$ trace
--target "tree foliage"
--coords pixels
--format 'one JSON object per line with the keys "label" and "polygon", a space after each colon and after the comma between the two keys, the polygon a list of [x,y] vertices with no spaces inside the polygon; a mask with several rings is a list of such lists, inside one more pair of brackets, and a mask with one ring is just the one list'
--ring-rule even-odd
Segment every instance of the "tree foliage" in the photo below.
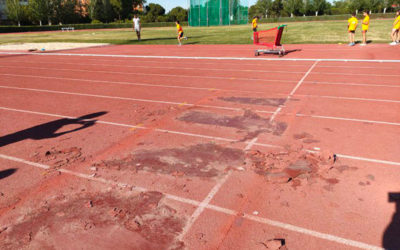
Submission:
{"label": "tree foliage", "polygon": [[9,19],[17,23],[19,27],[21,25],[21,21],[27,19],[27,13],[28,11],[26,6],[21,5],[20,1],[18,0],[7,0],[6,3],[7,6],[6,13]]}
{"label": "tree foliage", "polygon": [[167,18],[168,16],[167,21],[178,21],[182,22],[183,21],[187,21],[188,19],[188,11],[185,9],[181,7],[176,7],[172,9],[171,9],[169,13],[168,11]]}

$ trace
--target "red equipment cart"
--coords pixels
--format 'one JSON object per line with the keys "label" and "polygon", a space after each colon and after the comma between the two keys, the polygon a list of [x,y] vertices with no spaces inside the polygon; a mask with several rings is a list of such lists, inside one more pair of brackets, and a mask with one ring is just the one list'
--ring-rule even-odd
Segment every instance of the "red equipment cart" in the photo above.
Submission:
{"label": "red equipment cart", "polygon": [[280,25],[280,26],[267,30],[262,31],[254,32],[253,36],[253,40],[255,45],[261,45],[266,46],[270,49],[260,49],[255,51],[255,56],[259,56],[261,53],[266,54],[279,54],[277,55],[282,56],[286,53],[285,52],[283,45],[281,44],[281,40],[284,28],[284,27],[288,25]]}

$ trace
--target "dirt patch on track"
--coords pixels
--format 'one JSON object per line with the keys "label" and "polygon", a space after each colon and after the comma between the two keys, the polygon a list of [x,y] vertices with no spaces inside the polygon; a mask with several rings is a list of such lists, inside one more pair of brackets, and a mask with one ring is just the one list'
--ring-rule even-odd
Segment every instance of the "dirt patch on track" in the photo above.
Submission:
{"label": "dirt patch on track", "polygon": [[314,139],[312,135],[308,133],[304,132],[299,134],[295,134],[294,133],[293,138],[297,140],[301,140],[304,143],[308,144],[320,142],[319,140]]}
{"label": "dirt patch on track", "polygon": [[260,98],[242,97],[219,97],[218,99],[228,102],[232,102],[244,104],[260,105],[265,106],[272,106],[277,107],[281,105],[285,104],[286,100],[285,98]]}
{"label": "dirt patch on track", "polygon": [[307,183],[311,184],[319,180],[323,180],[325,184],[324,188],[331,191],[334,185],[340,182],[339,177],[340,174],[347,170],[355,170],[356,168],[345,165],[341,165],[337,160],[337,156],[332,153],[327,152],[317,153],[310,153],[305,151],[301,148],[297,149],[292,149],[288,147],[287,149],[274,151],[265,153],[258,151],[249,152],[247,156],[250,161],[248,163],[255,172],[260,175],[265,176],[268,181],[275,183],[291,183],[294,188],[302,185],[302,183]]}
{"label": "dirt patch on track", "polygon": [[185,222],[178,218],[174,209],[163,202],[163,195],[158,192],[148,192],[122,197],[113,193],[82,193],[76,195],[74,199],[69,199],[64,196],[57,196],[44,202],[38,207],[32,209],[22,218],[21,222],[4,230],[0,235],[0,249],[53,249],[57,248],[74,249],[80,249],[83,245],[87,249],[168,249],[183,249],[183,242],[175,242],[175,237],[181,232]]}
{"label": "dirt patch on track", "polygon": [[120,170],[129,169],[134,171],[138,171],[142,170],[146,171],[180,176],[201,177],[205,177],[209,178],[217,176],[227,168],[234,166],[242,165],[245,157],[245,153],[241,150],[225,147],[209,143],[210,144],[199,144],[187,147],[188,148],[175,148],[156,150],[147,150],[135,152],[127,158],[108,161],[104,161],[99,167],[103,166],[107,168],[111,168]]}
{"label": "dirt patch on track", "polygon": [[54,147],[48,150],[46,150],[41,147],[36,150],[33,156],[33,160],[36,162],[42,163],[50,166],[54,168],[58,168],[74,163],[83,162],[87,159],[82,155],[82,149],[77,147],[73,147],[61,149],[58,149]]}
{"label": "dirt patch on track", "polygon": [[233,116],[235,117],[220,115],[211,113],[196,111],[191,111],[184,114],[178,118],[178,120],[191,123],[195,123],[209,125],[214,125],[226,127],[235,128],[248,133],[242,140],[243,141],[251,139],[257,137],[261,133],[271,133],[278,136],[282,135],[285,131],[287,127],[287,124],[283,122],[270,123],[269,119],[266,119],[261,117],[255,113],[247,109],[242,116]]}

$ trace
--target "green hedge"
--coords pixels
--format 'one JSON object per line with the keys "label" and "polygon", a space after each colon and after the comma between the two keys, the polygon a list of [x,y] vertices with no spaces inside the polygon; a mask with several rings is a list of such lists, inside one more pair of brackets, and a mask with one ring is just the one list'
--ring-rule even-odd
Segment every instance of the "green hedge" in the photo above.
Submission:
{"label": "green hedge", "polygon": [[[261,19],[260,19],[259,23],[281,23],[288,22],[309,21],[320,21],[341,20],[347,20],[352,15],[348,14],[350,15],[332,15],[310,16],[296,16],[292,18],[290,17],[265,18]],[[395,17],[395,13],[385,13],[387,14],[380,13],[374,14],[374,13],[370,15],[371,19],[384,18],[393,18]],[[360,19],[363,17],[361,12],[357,17]]]}
{"label": "green hedge", "polygon": [[[0,26],[0,33],[11,33],[24,32],[47,31],[57,31],[67,27],[74,27],[75,30],[92,29],[104,29],[127,28],[131,28],[133,23],[116,23],[104,24],[81,24],[59,25],[54,25],[50,26],[46,25],[40,26]],[[142,23],[142,27],[171,27],[176,26],[174,22],[156,22],[152,23]],[[188,22],[182,22],[182,25],[186,26]]]}

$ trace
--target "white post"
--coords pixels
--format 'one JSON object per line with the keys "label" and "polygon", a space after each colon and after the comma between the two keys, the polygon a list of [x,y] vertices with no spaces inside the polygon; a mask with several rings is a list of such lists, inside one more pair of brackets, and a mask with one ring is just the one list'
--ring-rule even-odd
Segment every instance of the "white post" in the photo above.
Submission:
{"label": "white post", "polygon": [[201,4],[199,1],[199,28],[201,25]]}
{"label": "white post", "polygon": [[222,25],[222,0],[220,0],[220,25]]}
{"label": "white post", "polygon": [[207,26],[209,26],[209,18],[208,5],[208,0],[206,3],[206,8],[207,22]]}
{"label": "white post", "polygon": [[229,27],[231,24],[231,0],[229,0],[228,3],[229,17]]}

